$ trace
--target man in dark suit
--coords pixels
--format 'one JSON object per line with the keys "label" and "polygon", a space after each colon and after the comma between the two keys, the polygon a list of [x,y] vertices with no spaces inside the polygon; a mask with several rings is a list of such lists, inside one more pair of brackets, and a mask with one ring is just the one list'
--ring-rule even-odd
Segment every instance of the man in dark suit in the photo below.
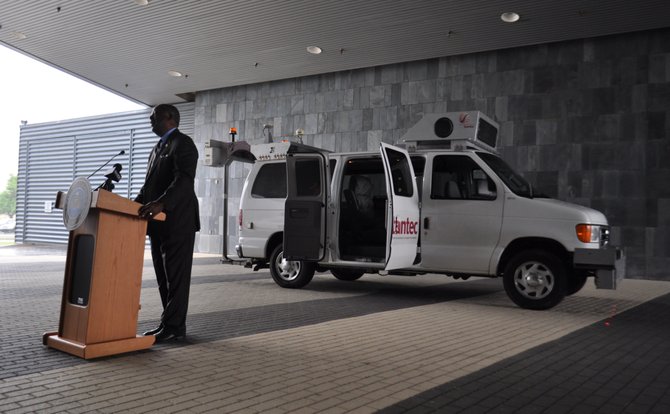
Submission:
{"label": "man in dark suit", "polygon": [[198,203],[194,189],[194,181],[198,156],[198,151],[192,139],[178,130],[180,115],[178,109],[172,105],[160,104],[154,108],[150,117],[153,132],[161,138],[150,154],[145,182],[135,200],[143,205],[139,210],[140,217],[149,219],[161,212],[165,212],[166,218],[165,222],[149,221],[147,233],[150,237],[152,258],[163,308],[160,326],[143,335],[155,335],[157,343],[184,337],[186,333],[186,324],[195,234],[200,228]]}

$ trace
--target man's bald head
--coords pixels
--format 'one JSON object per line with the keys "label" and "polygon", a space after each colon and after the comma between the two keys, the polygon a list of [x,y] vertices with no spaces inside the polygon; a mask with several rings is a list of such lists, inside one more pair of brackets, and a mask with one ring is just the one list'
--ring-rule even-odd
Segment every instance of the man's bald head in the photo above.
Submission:
{"label": "man's bald head", "polygon": [[180,114],[178,110],[175,106],[168,104],[160,104],[153,108],[150,118],[153,132],[158,136],[162,136],[171,129],[179,126],[180,118]]}

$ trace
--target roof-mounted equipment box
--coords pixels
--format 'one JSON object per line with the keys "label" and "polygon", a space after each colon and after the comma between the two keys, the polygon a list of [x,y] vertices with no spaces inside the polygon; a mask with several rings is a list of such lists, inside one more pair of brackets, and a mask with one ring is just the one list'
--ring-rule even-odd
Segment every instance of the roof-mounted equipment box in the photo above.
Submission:
{"label": "roof-mounted equipment box", "polygon": [[454,112],[443,114],[427,114],[416,124],[408,130],[402,138],[409,150],[424,149],[442,149],[446,148],[455,149],[459,146],[466,148],[482,149],[492,152],[496,152],[496,145],[499,125],[479,111],[469,111],[467,112]]}

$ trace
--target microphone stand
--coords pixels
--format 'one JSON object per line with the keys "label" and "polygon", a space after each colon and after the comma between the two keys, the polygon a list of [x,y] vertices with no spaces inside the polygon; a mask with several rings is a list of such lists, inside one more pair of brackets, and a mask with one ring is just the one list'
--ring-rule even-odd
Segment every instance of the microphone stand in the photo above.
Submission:
{"label": "microphone stand", "polygon": [[123,155],[125,154],[125,150],[121,150],[121,151],[112,157],[104,164],[88,176],[87,179],[88,179],[98,172],[103,168],[109,164],[112,160],[118,156]]}

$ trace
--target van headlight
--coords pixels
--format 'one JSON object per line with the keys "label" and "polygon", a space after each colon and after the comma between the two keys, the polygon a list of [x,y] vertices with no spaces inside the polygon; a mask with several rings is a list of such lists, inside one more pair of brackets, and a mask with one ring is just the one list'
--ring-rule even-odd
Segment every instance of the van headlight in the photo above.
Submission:
{"label": "van headlight", "polygon": [[576,227],[576,233],[577,237],[581,242],[586,243],[600,243],[601,239],[601,230],[607,230],[607,226],[594,225],[586,224],[578,224]]}

